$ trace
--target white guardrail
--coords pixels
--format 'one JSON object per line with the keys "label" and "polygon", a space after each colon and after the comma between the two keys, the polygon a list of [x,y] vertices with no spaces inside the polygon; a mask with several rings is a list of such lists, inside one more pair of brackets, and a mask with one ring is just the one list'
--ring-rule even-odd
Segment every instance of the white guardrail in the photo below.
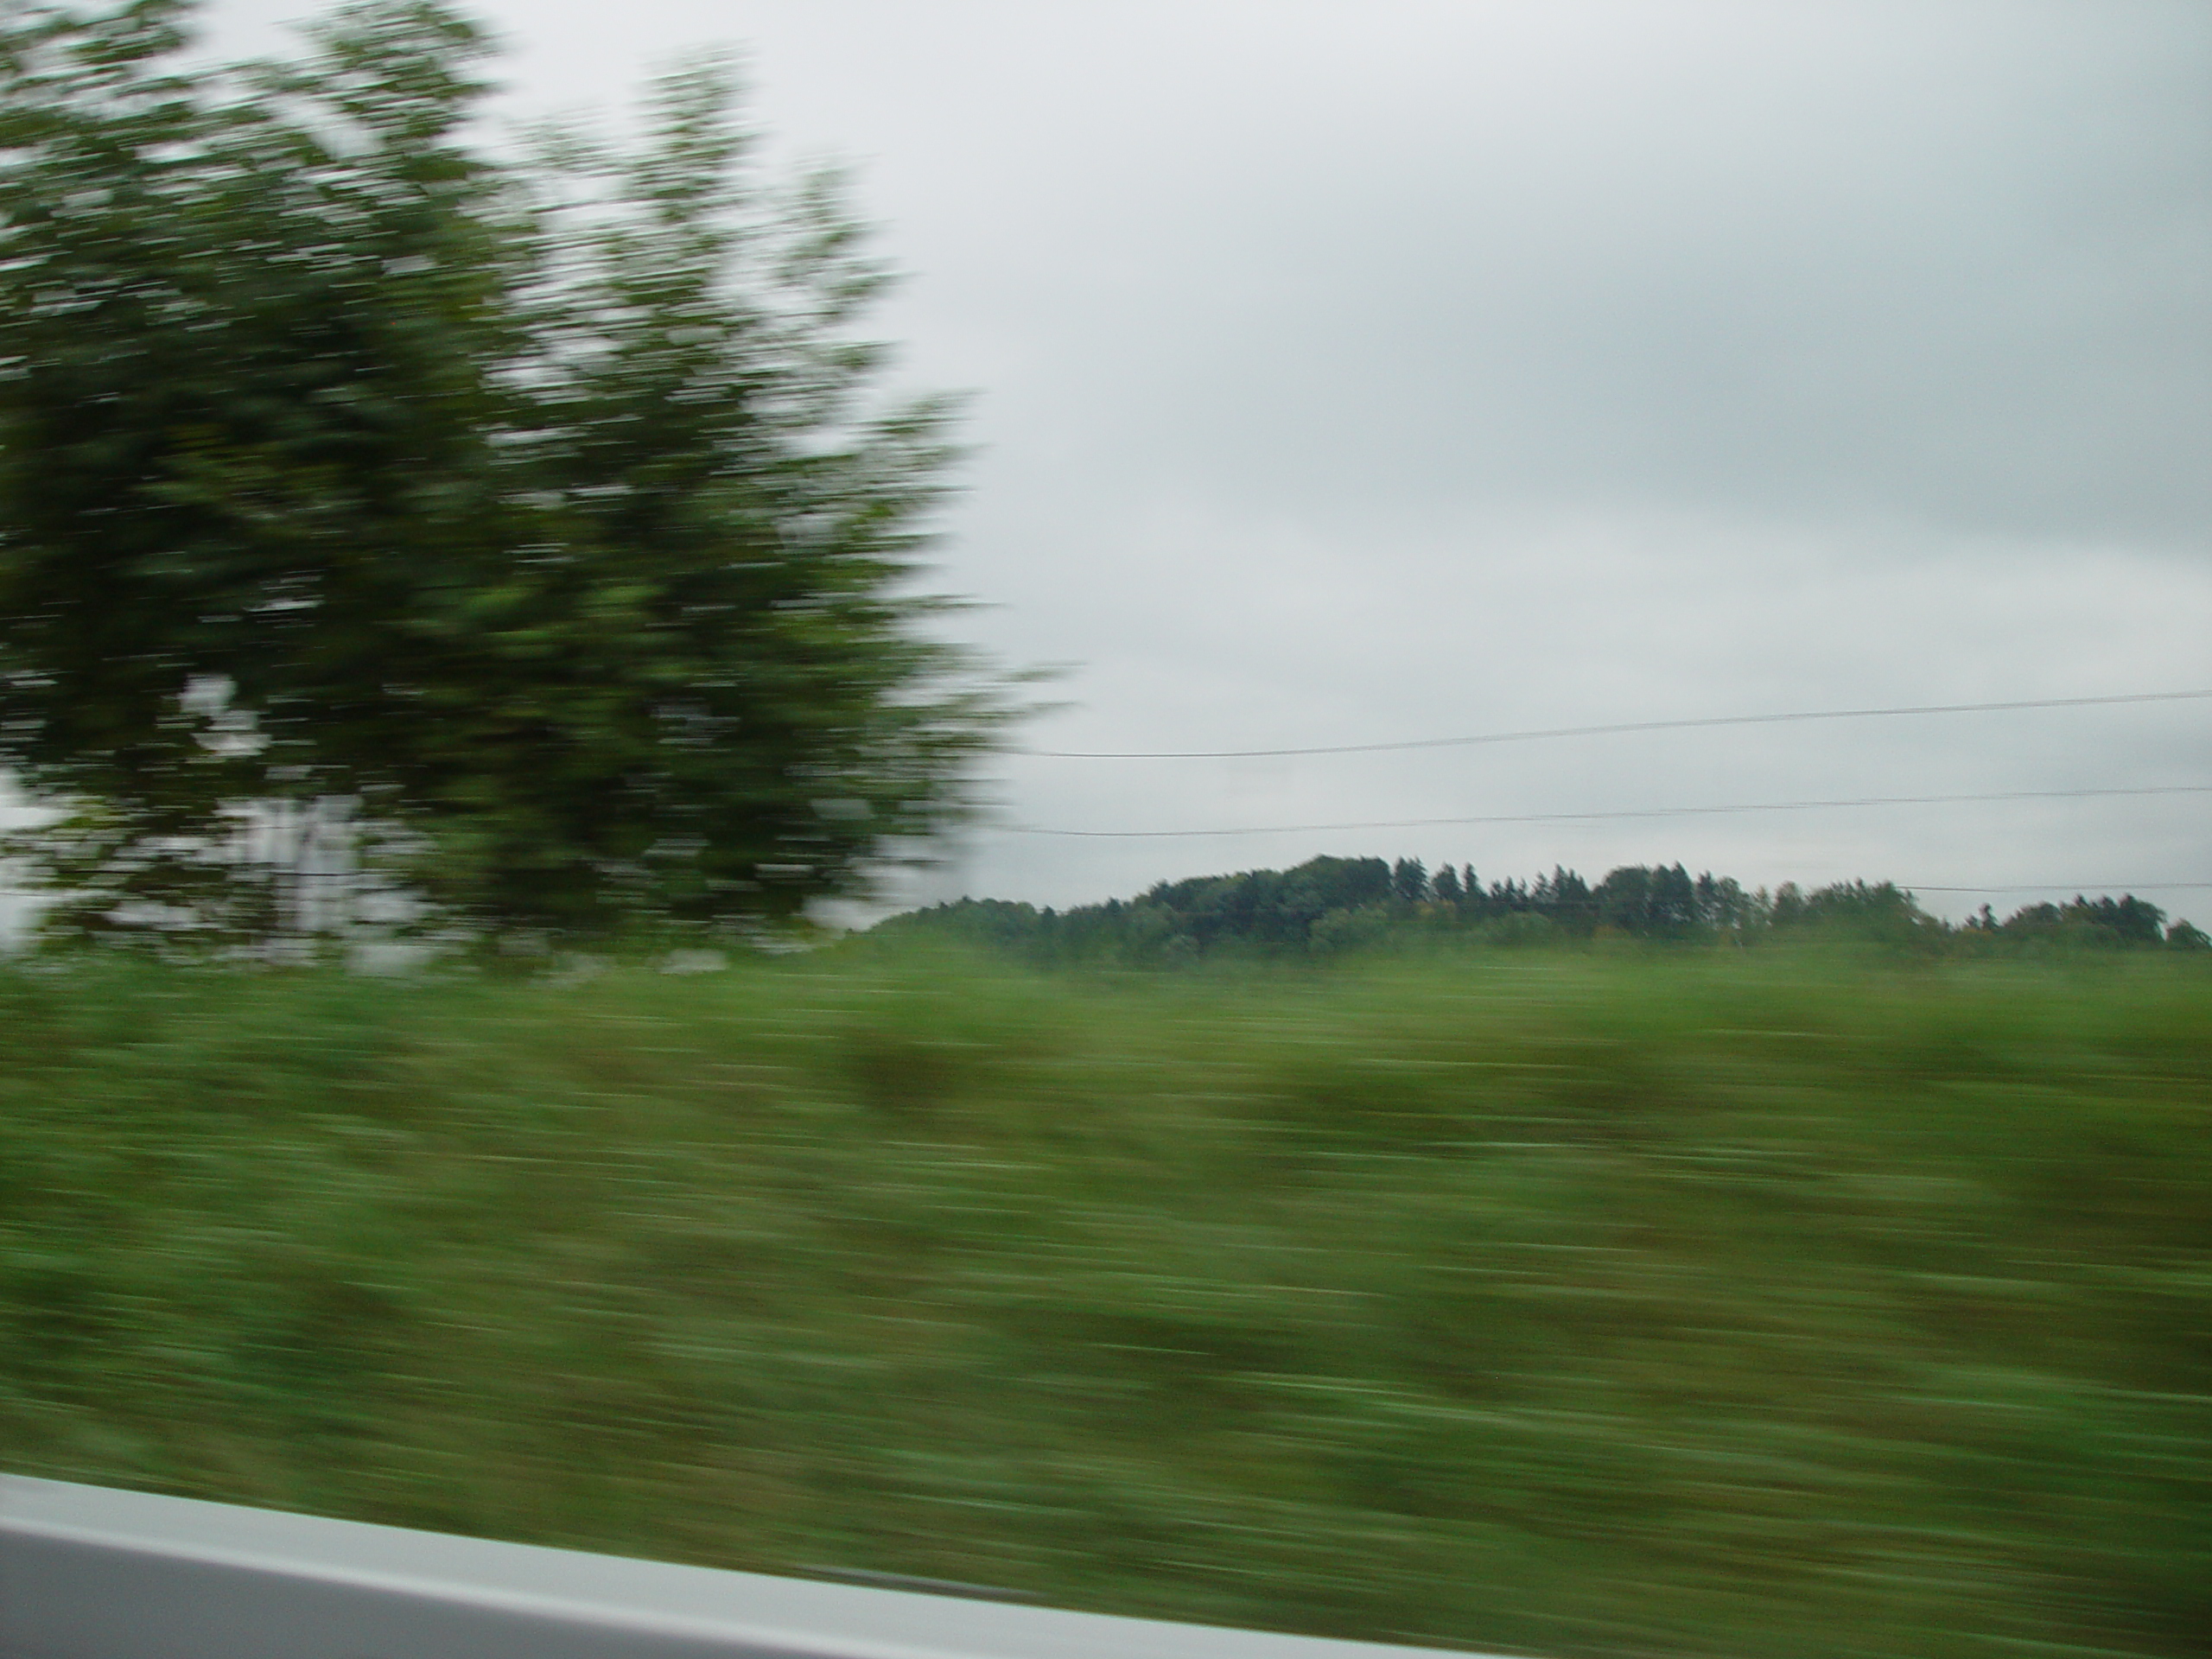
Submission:
{"label": "white guardrail", "polygon": [[0,1476],[0,1654],[6,1659],[1409,1659],[1441,1650],[1270,1634],[1009,1605],[951,1595],[760,1575],[475,1539],[20,1477]]}

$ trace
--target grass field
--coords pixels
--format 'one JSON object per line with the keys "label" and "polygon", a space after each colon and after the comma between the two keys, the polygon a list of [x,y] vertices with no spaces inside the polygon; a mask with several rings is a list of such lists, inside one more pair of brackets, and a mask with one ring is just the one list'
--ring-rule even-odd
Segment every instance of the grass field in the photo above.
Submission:
{"label": "grass field", "polygon": [[26,1472],[469,1533],[783,1573],[826,1564],[1003,1586],[1069,1606],[1541,1655],[1793,1659],[2203,1654],[2212,1650],[2212,972],[2190,959],[1916,966],[1792,953],[1515,954],[1332,972],[1050,980],[961,959],[837,950],[683,978],[623,968],[582,982],[82,965],[0,971],[0,1465]]}

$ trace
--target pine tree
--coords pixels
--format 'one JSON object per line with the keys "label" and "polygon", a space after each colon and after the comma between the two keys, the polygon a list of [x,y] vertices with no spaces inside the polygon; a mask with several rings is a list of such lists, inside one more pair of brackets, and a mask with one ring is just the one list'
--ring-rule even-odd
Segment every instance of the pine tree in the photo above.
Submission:
{"label": "pine tree", "polygon": [[1417,859],[1400,858],[1394,865],[1391,874],[1392,895],[1402,903],[1410,904],[1419,903],[1429,896],[1430,886],[1427,873],[1422,861]]}
{"label": "pine tree", "polygon": [[1456,911],[1462,902],[1463,891],[1458,872],[1450,862],[1440,865],[1433,879],[1432,888],[1438,902],[1451,906]]}

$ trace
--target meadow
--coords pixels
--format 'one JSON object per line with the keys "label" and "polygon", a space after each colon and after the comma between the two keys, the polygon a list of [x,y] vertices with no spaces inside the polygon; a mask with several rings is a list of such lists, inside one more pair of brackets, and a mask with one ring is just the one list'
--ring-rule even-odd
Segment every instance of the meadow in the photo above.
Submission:
{"label": "meadow", "polygon": [[775,1573],[850,1568],[954,1580],[1082,1608],[1573,1659],[1958,1659],[2202,1655],[2212,1624],[2212,969],[2193,955],[2036,962],[1909,961],[1818,950],[1526,950],[1313,969],[1052,976],[950,953],[852,946],[680,976],[639,963],[568,976],[224,969],[66,957],[0,967],[0,1466],[17,1472]]}

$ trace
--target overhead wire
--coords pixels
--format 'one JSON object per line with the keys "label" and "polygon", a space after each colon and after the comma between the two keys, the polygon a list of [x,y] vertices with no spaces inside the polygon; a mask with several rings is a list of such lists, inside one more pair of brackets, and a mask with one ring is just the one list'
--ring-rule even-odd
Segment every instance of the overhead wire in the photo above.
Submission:
{"label": "overhead wire", "polygon": [[1022,749],[1011,752],[1031,758],[1141,760],[1262,759],[1398,752],[1627,734],[1785,723],[2106,706],[2212,699],[2212,688],[2103,696],[1818,710],[1685,718],[1498,732],[1461,736],[1338,745],[1198,751],[1073,751]]}
{"label": "overhead wire", "polygon": [[2212,890],[2212,881],[2138,881],[2129,882],[2111,881],[2097,882],[2075,881],[2026,883],[1992,886],[1967,886],[1901,882],[1895,885],[1915,893],[2002,893],[2050,891],[2083,893],[2134,892],[2154,889],[2174,890]]}
{"label": "overhead wire", "polygon": [[2158,796],[2212,793],[2212,784],[1914,796],[1874,797],[1587,811],[1484,815],[1378,821],[1170,830],[1075,830],[1016,824],[997,826],[1010,833],[1071,838],[1143,839],[1207,837],[1481,825],[1624,820],[1757,812],[1889,806],[1999,803],[2014,801]]}

